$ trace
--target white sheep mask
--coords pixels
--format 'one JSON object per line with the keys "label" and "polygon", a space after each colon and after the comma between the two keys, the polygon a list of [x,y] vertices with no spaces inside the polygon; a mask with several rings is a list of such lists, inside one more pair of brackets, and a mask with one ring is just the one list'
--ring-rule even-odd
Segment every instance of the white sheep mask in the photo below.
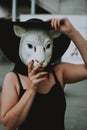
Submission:
{"label": "white sheep mask", "polygon": [[51,59],[52,55],[53,43],[53,39],[59,36],[60,34],[60,32],[54,30],[48,31],[49,30],[35,29],[29,29],[31,30],[27,29],[29,30],[23,28],[19,26],[14,25],[16,26],[14,26],[14,31],[17,36],[21,38],[19,48],[19,55],[22,62],[26,65],[28,65],[30,61],[31,62],[33,59],[34,61],[34,66],[36,66],[40,63],[42,63],[44,69],[44,67],[46,67],[49,63]]}

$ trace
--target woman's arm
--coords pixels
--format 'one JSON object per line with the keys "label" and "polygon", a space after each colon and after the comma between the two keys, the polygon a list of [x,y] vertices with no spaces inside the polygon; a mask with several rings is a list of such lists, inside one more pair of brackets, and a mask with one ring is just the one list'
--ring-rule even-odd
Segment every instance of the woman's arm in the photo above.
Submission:
{"label": "woman's arm", "polygon": [[16,130],[17,127],[24,121],[26,117],[28,112],[29,112],[31,104],[32,104],[35,94],[35,93],[34,89],[27,89],[26,91],[20,100],[18,100],[18,94],[14,81],[12,80],[16,78],[10,78],[15,76],[12,75],[14,74],[10,74],[10,72],[5,78],[2,91],[1,104],[1,121],[5,127],[6,129],[7,130]]}
{"label": "woman's arm", "polygon": [[50,23],[53,29],[54,28],[56,31],[57,29],[61,32],[68,36],[74,43],[77,47],[83,59],[85,64],[75,65],[76,64],[66,63],[61,63],[59,66],[58,64],[58,69],[59,67],[58,72],[60,70],[62,72],[63,82],[62,84],[77,82],[87,78],[87,41],[80,33],[80,32],[75,29],[75,28],[70,22],[67,18],[60,18],[62,19],[52,18],[54,19],[49,19],[46,21],[50,22]]}
{"label": "woman's arm", "polygon": [[18,98],[19,94],[18,89],[18,83],[16,83],[17,81],[16,76],[14,76],[14,73],[10,72],[12,73],[7,74],[7,76],[5,78],[3,86],[1,102],[1,120],[4,125],[6,129],[7,130],[15,130],[18,126],[22,124],[22,123],[26,118],[28,114],[34,99],[37,89],[39,83],[47,79],[47,72],[42,72],[36,73],[37,71],[41,66],[42,65],[39,65],[33,69],[32,67],[33,63],[30,63],[28,68],[29,72],[29,82],[28,87],[21,99],[19,101]]}

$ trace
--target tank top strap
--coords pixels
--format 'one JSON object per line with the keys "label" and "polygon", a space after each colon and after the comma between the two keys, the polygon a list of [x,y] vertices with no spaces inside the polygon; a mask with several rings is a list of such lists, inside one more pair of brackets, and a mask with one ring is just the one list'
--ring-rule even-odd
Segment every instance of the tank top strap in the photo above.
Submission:
{"label": "tank top strap", "polygon": [[17,72],[13,71],[16,75],[18,79],[20,87],[20,90],[23,90],[22,84],[19,76]]}
{"label": "tank top strap", "polygon": [[60,83],[58,79],[52,66],[49,68],[52,70],[50,70],[54,77],[56,83],[60,85]]}

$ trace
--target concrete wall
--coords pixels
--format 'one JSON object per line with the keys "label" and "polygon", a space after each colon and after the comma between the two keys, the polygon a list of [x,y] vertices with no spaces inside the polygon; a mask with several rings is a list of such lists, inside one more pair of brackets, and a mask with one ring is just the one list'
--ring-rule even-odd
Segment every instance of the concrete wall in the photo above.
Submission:
{"label": "concrete wall", "polygon": [[39,0],[37,1],[39,5],[50,12],[54,14],[54,13],[67,14],[86,14],[87,12],[87,1],[85,0]]}
{"label": "concrete wall", "polygon": [[0,17],[7,17],[9,13],[8,9],[2,6],[0,6]]}
{"label": "concrete wall", "polygon": [[48,11],[52,13],[58,13],[60,9],[59,6],[60,8],[60,2],[59,1],[61,0],[38,0],[37,4]]}

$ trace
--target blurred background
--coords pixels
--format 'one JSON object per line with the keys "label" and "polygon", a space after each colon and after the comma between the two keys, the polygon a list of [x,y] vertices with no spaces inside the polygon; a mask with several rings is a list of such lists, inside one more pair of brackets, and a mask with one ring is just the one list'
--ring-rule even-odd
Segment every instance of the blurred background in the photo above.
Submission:
{"label": "blurred background", "polygon": [[[72,23],[80,32],[87,40],[87,0],[0,0],[0,18],[11,18],[12,21],[24,21],[29,18],[34,17],[38,17],[42,19],[45,19],[55,17],[59,17],[57,18],[64,17],[68,17],[69,19]],[[67,105],[65,117],[65,126],[66,130],[87,130],[87,122],[86,124],[87,118],[87,80],[85,80],[80,82],[72,84],[67,84],[65,88],[65,93]],[[77,64],[78,63],[83,63],[83,61],[78,50],[71,40],[71,43],[68,49],[61,59],[61,61],[69,62]],[[9,61],[8,60],[0,50],[0,97],[1,95],[3,81],[5,74],[13,69],[14,64]],[[4,130],[4,128],[2,124],[0,122],[0,130]]]}

